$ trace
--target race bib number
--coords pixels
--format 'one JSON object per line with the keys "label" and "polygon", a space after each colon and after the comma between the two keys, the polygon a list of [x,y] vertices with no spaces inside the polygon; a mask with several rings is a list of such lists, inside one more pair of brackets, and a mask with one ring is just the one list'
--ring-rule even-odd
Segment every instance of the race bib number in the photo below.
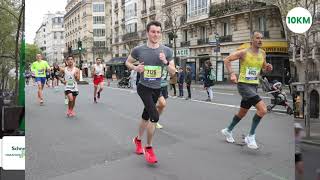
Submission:
{"label": "race bib number", "polygon": [[73,80],[68,80],[66,83],[66,87],[69,89],[74,89],[75,88],[75,84]]}
{"label": "race bib number", "polygon": [[246,72],[246,80],[256,80],[258,79],[259,69],[255,67],[247,67]]}
{"label": "race bib number", "polygon": [[161,77],[161,66],[144,66],[144,79],[147,80],[151,81],[160,79]]}
{"label": "race bib number", "polygon": [[38,70],[38,75],[44,75],[44,69],[40,69],[42,70]]}

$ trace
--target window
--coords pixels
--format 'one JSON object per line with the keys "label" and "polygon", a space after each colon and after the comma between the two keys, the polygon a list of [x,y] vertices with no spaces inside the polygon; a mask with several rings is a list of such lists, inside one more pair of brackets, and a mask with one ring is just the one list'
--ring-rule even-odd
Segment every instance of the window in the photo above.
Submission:
{"label": "window", "polygon": [[93,16],[93,24],[105,24],[105,17],[103,16]]}
{"label": "window", "polygon": [[229,24],[227,23],[223,23],[223,36],[225,36],[229,35]]}
{"label": "window", "polygon": [[104,41],[94,41],[94,47],[106,47],[105,44],[106,46],[106,42]]}
{"label": "window", "polygon": [[208,8],[208,4],[207,0],[188,0],[188,5],[187,3],[188,11],[188,16],[190,17],[197,16],[205,14],[207,14]]}
{"label": "window", "polygon": [[202,26],[201,28],[200,26],[200,39],[206,39],[207,35],[206,30],[206,28]]}
{"label": "window", "polygon": [[58,33],[54,32],[54,39],[57,39],[57,34]]}
{"label": "window", "polygon": [[93,12],[104,12],[104,4],[93,4]]}
{"label": "window", "polygon": [[259,31],[263,32],[266,31],[266,21],[265,17],[259,17],[258,20],[258,27]]}
{"label": "window", "polygon": [[101,37],[105,36],[105,29],[93,29],[93,36],[96,37]]}
{"label": "window", "polygon": [[187,30],[182,31],[185,33],[183,33],[184,41],[188,41],[188,35]]}
{"label": "window", "polygon": [[128,33],[137,32],[137,23],[130,23],[132,24],[128,24],[126,27],[126,32]]}
{"label": "window", "polygon": [[127,19],[137,16],[137,4],[135,3],[130,4],[126,5],[125,10],[125,19]]}

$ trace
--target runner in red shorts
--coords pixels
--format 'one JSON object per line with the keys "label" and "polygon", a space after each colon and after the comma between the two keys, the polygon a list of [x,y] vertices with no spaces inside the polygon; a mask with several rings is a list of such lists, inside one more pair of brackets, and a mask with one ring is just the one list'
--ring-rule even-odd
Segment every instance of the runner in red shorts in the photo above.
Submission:
{"label": "runner in red shorts", "polygon": [[[93,71],[94,93],[94,103],[97,103],[97,98],[100,99],[100,96],[103,89],[104,81],[104,77],[105,67],[101,62],[101,58],[97,58],[96,61],[96,65],[95,63],[93,67]],[[98,89],[99,86],[99,91]]]}

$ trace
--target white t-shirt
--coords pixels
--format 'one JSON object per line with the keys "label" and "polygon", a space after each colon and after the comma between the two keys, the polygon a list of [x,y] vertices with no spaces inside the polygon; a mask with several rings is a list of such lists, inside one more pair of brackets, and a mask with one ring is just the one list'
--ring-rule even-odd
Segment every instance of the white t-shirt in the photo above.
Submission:
{"label": "white t-shirt", "polygon": [[100,75],[104,75],[104,65],[102,64],[99,65],[95,64],[94,65],[95,74],[99,76]]}

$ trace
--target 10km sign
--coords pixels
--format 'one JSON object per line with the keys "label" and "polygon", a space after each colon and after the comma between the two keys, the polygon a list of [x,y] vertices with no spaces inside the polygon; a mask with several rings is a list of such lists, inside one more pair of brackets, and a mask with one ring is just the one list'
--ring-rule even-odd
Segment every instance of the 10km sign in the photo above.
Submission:
{"label": "10km sign", "polygon": [[309,11],[306,9],[300,7],[296,7],[289,11],[288,15],[287,13],[286,22],[287,26],[292,32],[297,33],[303,33],[309,30],[312,24],[312,17]]}

